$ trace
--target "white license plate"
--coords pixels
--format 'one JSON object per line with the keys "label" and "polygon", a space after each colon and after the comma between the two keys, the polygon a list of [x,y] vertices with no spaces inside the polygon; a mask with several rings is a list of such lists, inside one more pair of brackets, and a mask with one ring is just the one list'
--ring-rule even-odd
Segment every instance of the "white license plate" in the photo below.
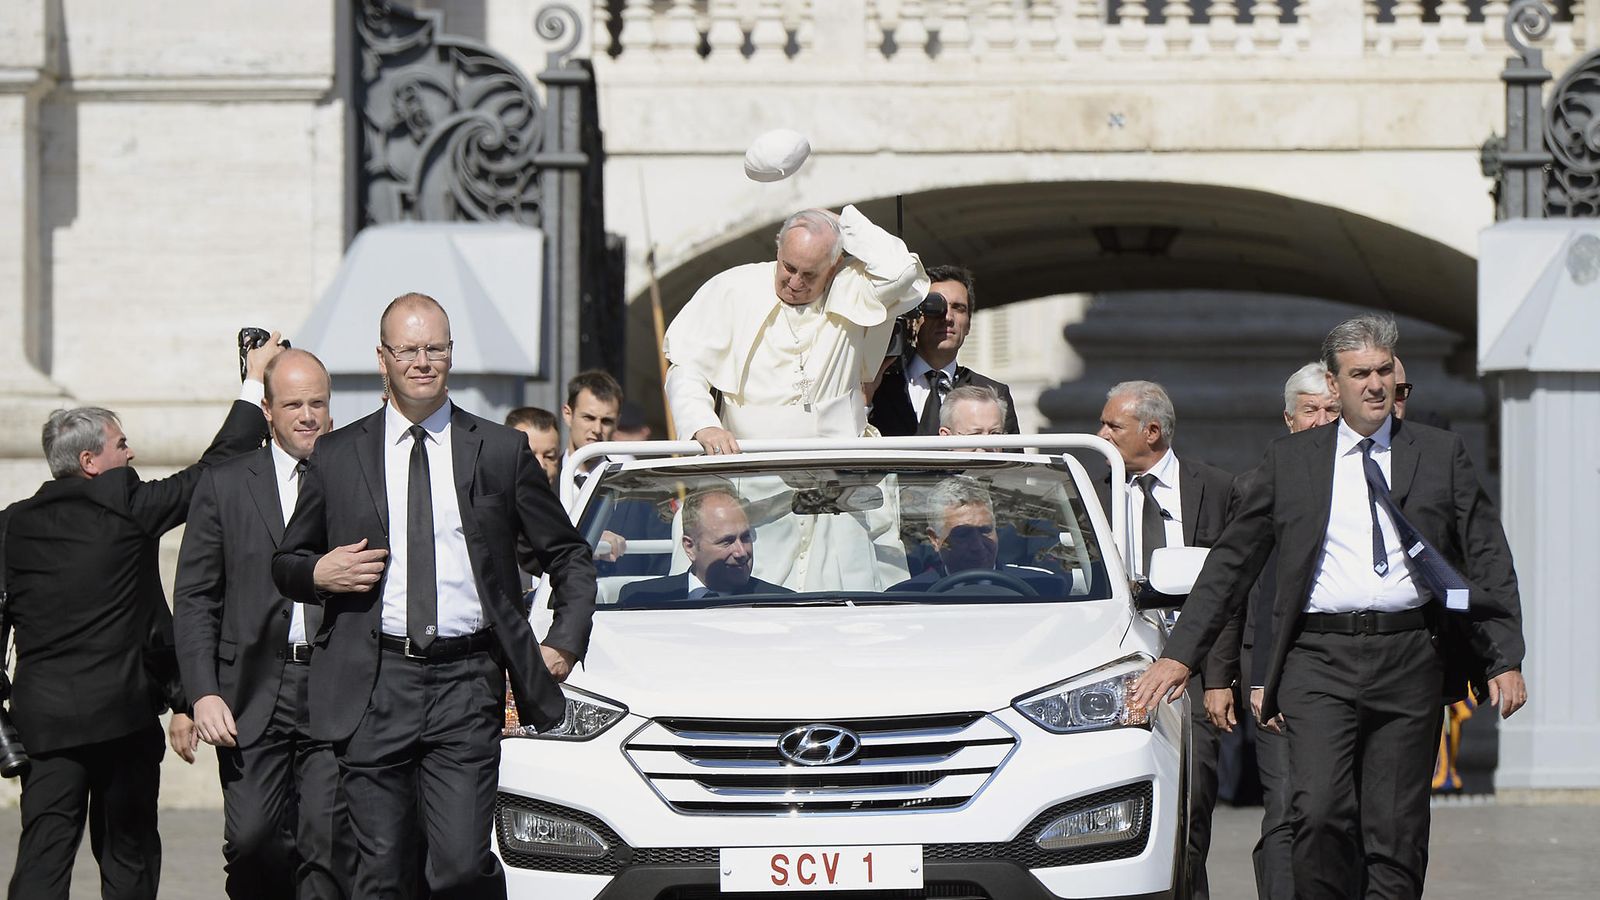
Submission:
{"label": "white license plate", "polygon": [[869,846],[729,848],[720,850],[720,888],[725,891],[764,892],[809,892],[843,890],[910,889],[923,887],[922,845],[892,845],[888,846]]}

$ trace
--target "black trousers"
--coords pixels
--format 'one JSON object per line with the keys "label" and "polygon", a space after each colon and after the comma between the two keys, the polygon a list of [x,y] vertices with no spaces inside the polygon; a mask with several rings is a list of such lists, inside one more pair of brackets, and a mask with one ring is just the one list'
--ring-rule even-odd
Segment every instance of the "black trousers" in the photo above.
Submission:
{"label": "black trousers", "polygon": [[104,742],[31,755],[32,767],[22,779],[20,834],[15,868],[7,896],[13,900],[67,900],[73,864],[87,821],[92,852],[100,867],[103,900],[152,900],[156,897],[161,867],[161,845],[157,829],[159,766],[166,744],[159,721],[152,717],[149,728]]}
{"label": "black trousers", "polygon": [[1256,756],[1262,789],[1263,811],[1261,834],[1252,855],[1259,900],[1282,900],[1293,897],[1292,832],[1290,821],[1290,788],[1288,743],[1285,737],[1257,727],[1255,731]]}
{"label": "black trousers", "polygon": [[1189,831],[1186,857],[1192,900],[1209,900],[1209,887],[1206,866],[1211,840],[1212,815],[1218,799],[1218,776],[1219,730],[1208,720],[1203,703],[1204,690],[1201,675],[1190,678],[1187,689],[1190,702],[1191,722],[1191,758],[1188,813],[1189,817]]}
{"label": "black trousers", "polygon": [[1287,656],[1278,694],[1285,719],[1292,782],[1291,809],[1295,897],[1305,900],[1346,900],[1350,898],[1416,898],[1422,894],[1427,860],[1430,784],[1442,714],[1442,661],[1428,630],[1420,629],[1388,635],[1300,634]]}
{"label": "black trousers", "polygon": [[335,744],[357,857],[351,895],[358,900],[395,900],[412,896],[418,840],[426,847],[423,871],[433,900],[457,898],[505,900],[506,890],[503,871],[491,848],[505,693],[504,671],[489,653],[483,652],[449,662],[427,663],[384,650],[370,704],[351,738]]}
{"label": "black trousers", "polygon": [[227,895],[235,900],[338,900],[348,893],[349,869],[353,859],[338,772],[331,744],[310,740],[307,703],[308,665],[286,663],[273,713],[262,735],[248,746],[216,749],[224,801],[224,850]]}

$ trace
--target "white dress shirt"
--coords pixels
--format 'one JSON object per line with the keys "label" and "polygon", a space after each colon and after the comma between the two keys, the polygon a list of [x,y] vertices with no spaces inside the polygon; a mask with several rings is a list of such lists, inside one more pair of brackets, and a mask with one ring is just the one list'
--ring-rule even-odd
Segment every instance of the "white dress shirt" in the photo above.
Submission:
{"label": "white dress shirt", "polygon": [[[908,394],[914,415],[920,416],[923,406],[926,402],[929,390],[929,384],[926,374],[934,369],[919,355],[913,354],[910,361],[904,368]],[[954,360],[940,370],[944,375],[944,384],[949,388],[953,387],[956,370],[956,364]]]}
{"label": "white dress shirt", "polygon": [[[434,552],[436,561],[438,638],[468,635],[482,628],[482,607],[468,555],[454,477],[450,419],[453,405],[448,401],[420,424],[424,427],[431,484]],[[382,632],[399,637],[407,636],[407,529],[409,466],[414,441],[408,432],[412,424],[391,404],[384,408],[384,459],[390,542],[382,602]]]}
{"label": "white dress shirt", "polygon": [[[286,526],[292,515],[297,501],[300,484],[297,468],[298,460],[282,449],[276,442],[272,440],[269,444],[276,480],[276,486],[283,520]],[[288,636],[288,644],[304,643],[309,640],[305,627],[305,615],[303,603],[291,603],[291,621]]]}
{"label": "white dress shirt", "polygon": [[[1394,523],[1387,511],[1378,505],[1378,520],[1387,553],[1387,571],[1381,576],[1373,568],[1371,503],[1359,443],[1363,438],[1341,419],[1337,427],[1331,508],[1325,540],[1305,611],[1317,613],[1340,613],[1365,610],[1398,611],[1420,606],[1422,601],[1411,575]],[[1391,470],[1391,417],[1371,436],[1375,441],[1371,455],[1388,482]]]}
{"label": "white dress shirt", "polygon": [[[1158,506],[1170,515],[1163,520],[1167,547],[1185,547],[1183,528],[1179,462],[1170,447],[1157,463],[1145,472],[1155,476],[1156,480],[1153,491],[1154,499]],[[1133,560],[1135,567],[1143,567],[1144,549],[1142,545],[1144,497],[1140,485],[1130,478],[1128,497],[1129,507],[1129,532],[1134,551]]]}

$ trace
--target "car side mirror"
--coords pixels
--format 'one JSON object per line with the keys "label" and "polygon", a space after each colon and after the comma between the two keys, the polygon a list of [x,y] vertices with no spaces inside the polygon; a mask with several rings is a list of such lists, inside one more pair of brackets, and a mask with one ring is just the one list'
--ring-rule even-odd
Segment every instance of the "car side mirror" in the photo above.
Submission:
{"label": "car side mirror", "polygon": [[1169,547],[1154,549],[1147,577],[1137,582],[1134,604],[1138,610],[1167,609],[1181,607],[1197,580],[1209,552],[1206,548],[1188,547]]}

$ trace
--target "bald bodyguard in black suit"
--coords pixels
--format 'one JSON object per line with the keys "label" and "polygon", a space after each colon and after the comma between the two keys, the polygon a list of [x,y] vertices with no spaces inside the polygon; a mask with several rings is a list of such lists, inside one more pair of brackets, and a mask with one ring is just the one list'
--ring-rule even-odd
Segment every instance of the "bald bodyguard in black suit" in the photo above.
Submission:
{"label": "bald bodyguard in black suit", "polygon": [[[324,606],[323,624],[313,642],[309,698],[312,738],[332,741],[342,774],[357,857],[352,897],[406,897],[419,829],[426,849],[425,876],[434,900],[506,897],[504,873],[490,846],[507,674],[523,722],[548,730],[563,718],[566,700],[558,685],[587,647],[596,594],[591,549],[570,524],[522,433],[456,409],[445,393],[453,348],[447,315],[433,298],[409,293],[392,302],[380,320],[378,356],[391,401],[385,408],[319,439],[304,476],[296,509],[273,563],[273,580],[289,599]],[[541,647],[525,617],[518,567],[519,536],[553,583],[554,622]]]}
{"label": "bald bodyguard in black suit", "polygon": [[[1322,355],[1341,405],[1341,422],[1277,439],[1245,485],[1240,507],[1210,556],[1160,659],[1141,678],[1129,702],[1142,708],[1175,694],[1216,638],[1273,550],[1278,550],[1273,637],[1261,712],[1264,721],[1282,712],[1292,775],[1294,890],[1297,898],[1415,898],[1422,893],[1427,861],[1430,780],[1444,704],[1472,689],[1509,717],[1527,701],[1519,668],[1524,652],[1516,578],[1503,530],[1457,435],[1393,418],[1395,325],[1392,319],[1367,315],[1340,324],[1325,339]],[[1464,574],[1469,588],[1469,611],[1446,610],[1441,593]]]}
{"label": "bald bodyguard in black suit", "polygon": [[264,404],[271,432],[269,445],[204,472],[195,493],[180,553],[174,599],[174,628],[183,683],[193,706],[197,737],[215,746],[224,801],[225,890],[232,900],[334,900],[344,896],[349,859],[335,860],[334,847],[347,845],[336,763],[329,743],[310,739],[307,695],[311,639],[321,627],[322,608],[289,602],[272,584],[271,564],[299,490],[300,462],[309,455],[317,439],[331,427],[329,375],[315,356],[299,349],[282,352],[266,369]]}

